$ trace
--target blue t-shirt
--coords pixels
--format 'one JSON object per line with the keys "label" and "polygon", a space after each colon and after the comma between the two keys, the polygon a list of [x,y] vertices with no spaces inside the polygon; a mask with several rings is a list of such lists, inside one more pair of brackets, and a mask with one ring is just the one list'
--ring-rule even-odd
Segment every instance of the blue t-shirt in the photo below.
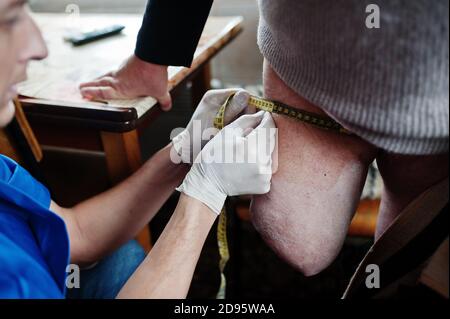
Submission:
{"label": "blue t-shirt", "polygon": [[49,210],[51,199],[47,188],[37,181],[24,169],[14,161],[0,154],[0,298],[64,298],[65,292],[66,268],[69,263],[69,242],[68,235],[64,221],[58,216]]}

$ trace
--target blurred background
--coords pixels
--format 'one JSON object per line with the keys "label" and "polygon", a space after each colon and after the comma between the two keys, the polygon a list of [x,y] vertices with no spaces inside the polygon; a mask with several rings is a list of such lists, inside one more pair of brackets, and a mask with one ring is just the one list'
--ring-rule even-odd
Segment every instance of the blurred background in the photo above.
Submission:
{"label": "blurred background", "polygon": [[[230,45],[228,49],[220,53],[212,62],[212,66],[213,78],[220,80],[225,86],[250,85],[257,85],[262,82],[261,77],[262,63],[263,59],[258,49],[256,42],[256,37],[258,18],[258,10],[256,0],[215,0],[211,13],[213,16],[244,16],[244,32]],[[40,0],[31,2],[32,11],[41,12],[55,12],[60,13],[65,12],[66,7],[71,4],[75,4],[79,6],[81,14],[86,13],[143,13],[146,5],[146,0],[98,0],[94,1],[90,0]],[[129,52],[132,53],[132,47]]]}

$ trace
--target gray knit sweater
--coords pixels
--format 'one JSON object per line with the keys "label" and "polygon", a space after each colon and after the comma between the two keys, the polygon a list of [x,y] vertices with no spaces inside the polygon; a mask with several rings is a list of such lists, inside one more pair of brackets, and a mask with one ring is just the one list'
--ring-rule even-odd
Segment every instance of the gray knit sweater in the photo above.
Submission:
{"label": "gray knit sweater", "polygon": [[[258,41],[262,53],[286,84],[306,99],[321,107],[331,116],[366,140],[387,151],[405,154],[434,154],[448,152],[449,136],[449,0],[259,0],[261,14]],[[366,5],[376,3],[380,9],[380,28],[366,28]]]}

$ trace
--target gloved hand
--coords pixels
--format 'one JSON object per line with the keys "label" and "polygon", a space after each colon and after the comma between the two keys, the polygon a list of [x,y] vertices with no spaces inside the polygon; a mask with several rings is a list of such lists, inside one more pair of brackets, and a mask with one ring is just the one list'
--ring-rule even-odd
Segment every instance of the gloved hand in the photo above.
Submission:
{"label": "gloved hand", "polygon": [[206,145],[197,158],[182,184],[177,190],[201,201],[219,215],[227,197],[248,194],[263,194],[269,192],[272,173],[272,156],[276,143],[276,127],[270,113],[262,111],[252,115],[246,115],[227,126]]}
{"label": "gloved hand", "polygon": [[[207,143],[219,130],[214,129],[214,119],[220,108],[231,94],[236,94],[230,103],[225,113],[224,120],[224,125],[226,125],[236,118],[239,114],[243,112],[247,106],[250,95],[247,91],[235,89],[227,89],[223,90],[212,90],[207,92],[198,106],[185,130],[172,139],[173,146],[176,153],[181,159],[182,162],[189,164],[197,157],[201,150]],[[203,136],[203,132],[208,133],[207,136]],[[173,154],[172,155],[172,160],[175,160]]]}

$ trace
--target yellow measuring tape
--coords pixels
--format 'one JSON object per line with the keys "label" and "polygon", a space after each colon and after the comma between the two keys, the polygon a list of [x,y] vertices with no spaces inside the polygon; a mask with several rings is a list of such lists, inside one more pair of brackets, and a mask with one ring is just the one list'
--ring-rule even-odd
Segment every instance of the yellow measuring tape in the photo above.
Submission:
{"label": "yellow measuring tape", "polygon": [[[315,114],[313,113],[291,107],[282,103],[268,100],[251,95],[247,104],[256,108],[256,109],[287,116],[291,118],[305,123],[310,124],[322,129],[334,131],[338,133],[350,135],[353,134],[329,117]],[[227,238],[227,217],[225,209],[224,207],[219,217],[217,233],[217,239],[220,258],[219,266],[221,274],[221,284],[217,295],[217,299],[224,299],[226,295],[226,278],[224,274],[225,267],[230,257]],[[223,105],[220,108],[214,120],[214,126],[218,129],[223,129],[225,125],[224,121],[226,109],[235,95],[231,94],[227,99]]]}
{"label": "yellow measuring tape", "polygon": [[[261,110],[276,114],[284,115],[294,119],[317,127],[322,129],[334,131],[340,133],[351,135],[352,133],[347,130],[342,126],[331,118],[327,116],[319,115],[302,110],[297,109],[279,102],[272,101],[253,96],[250,96],[248,103],[249,106],[252,106],[259,110]],[[221,130],[224,126],[224,117],[226,109],[234,96],[234,94],[231,94],[219,110],[214,120],[214,127]]]}

